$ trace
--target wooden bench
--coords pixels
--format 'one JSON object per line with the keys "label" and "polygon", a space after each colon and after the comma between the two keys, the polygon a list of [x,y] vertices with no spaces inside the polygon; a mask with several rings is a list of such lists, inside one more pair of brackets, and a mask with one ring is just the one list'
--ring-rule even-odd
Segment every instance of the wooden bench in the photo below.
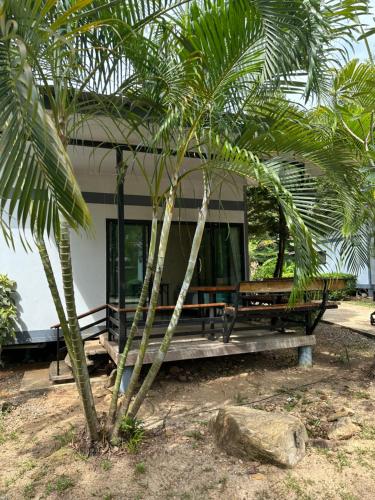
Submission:
{"label": "wooden bench", "polygon": [[303,324],[307,335],[311,335],[327,309],[338,308],[337,304],[328,301],[329,290],[345,289],[346,283],[344,279],[332,279],[314,278],[303,292],[303,299],[292,305],[288,303],[290,295],[293,289],[293,278],[282,278],[280,279],[268,279],[261,281],[243,281],[238,284],[235,296],[235,304],[224,308],[224,328],[223,339],[225,343],[229,342],[230,336],[236,321],[246,321],[255,318],[270,318],[274,328],[280,325],[283,332],[285,322],[291,322]]}

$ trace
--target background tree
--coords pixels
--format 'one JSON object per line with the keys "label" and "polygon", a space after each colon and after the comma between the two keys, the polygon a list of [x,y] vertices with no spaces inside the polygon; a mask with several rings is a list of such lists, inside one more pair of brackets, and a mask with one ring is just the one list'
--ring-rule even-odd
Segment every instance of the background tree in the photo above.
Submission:
{"label": "background tree", "polygon": [[267,190],[258,186],[247,188],[246,194],[247,204],[247,216],[249,241],[250,271],[251,275],[257,277],[262,270],[259,269],[257,274],[257,268],[267,262],[267,267],[273,267],[271,275],[276,278],[282,277],[285,263],[285,253],[291,250],[291,243],[289,239],[289,233],[282,210],[275,197]]}

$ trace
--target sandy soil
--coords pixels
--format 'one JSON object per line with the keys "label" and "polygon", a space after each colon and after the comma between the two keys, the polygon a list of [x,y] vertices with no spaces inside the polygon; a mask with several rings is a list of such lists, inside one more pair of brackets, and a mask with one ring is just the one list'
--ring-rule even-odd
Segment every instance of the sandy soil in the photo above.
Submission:
{"label": "sandy soil", "polygon": [[[287,351],[176,363],[164,367],[144,407],[142,417],[148,427],[155,420],[164,422],[164,426],[148,432],[137,453],[129,453],[126,449],[104,450],[100,456],[86,457],[79,452],[75,444],[83,424],[74,387],[59,387],[42,394],[19,395],[18,391],[22,369],[0,371],[0,399],[12,404],[0,419],[0,444],[1,462],[0,499],[47,498],[82,499],[247,499],[268,500],[299,499],[333,499],[350,500],[375,498],[375,385],[367,375],[370,362],[375,352],[375,342],[338,327],[322,325],[317,332],[318,344],[315,350],[315,367],[308,370],[297,369],[295,351]],[[207,424],[215,409],[226,403],[246,405],[271,411],[279,411],[296,415],[303,420],[311,437],[326,437],[329,417],[337,410],[348,406],[354,413],[352,420],[361,426],[361,433],[331,449],[309,447],[305,459],[292,470],[284,470],[271,465],[243,461],[226,455],[216,448],[207,429]],[[95,386],[99,411],[105,411],[110,396],[108,390]]]}

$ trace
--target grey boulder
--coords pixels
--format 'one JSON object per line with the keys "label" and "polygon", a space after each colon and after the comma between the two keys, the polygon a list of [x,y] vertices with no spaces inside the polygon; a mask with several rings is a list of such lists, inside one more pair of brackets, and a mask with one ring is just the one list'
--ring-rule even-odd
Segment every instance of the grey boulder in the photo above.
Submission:
{"label": "grey boulder", "polygon": [[279,413],[274,413],[238,406],[228,406],[219,410],[210,423],[210,429],[214,436],[217,445],[231,455],[247,459],[273,463],[285,467],[293,467],[305,457],[306,445],[308,438],[306,430],[302,422],[296,417]]}

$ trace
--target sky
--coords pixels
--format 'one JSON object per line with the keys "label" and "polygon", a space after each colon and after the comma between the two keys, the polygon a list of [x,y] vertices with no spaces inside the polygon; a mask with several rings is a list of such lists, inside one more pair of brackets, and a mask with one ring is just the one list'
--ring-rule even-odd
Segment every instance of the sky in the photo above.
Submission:
{"label": "sky", "polygon": [[[365,31],[371,28],[375,28],[375,0],[370,0],[369,3],[370,8],[370,12],[367,16],[362,16],[361,19],[362,23],[366,24]],[[354,51],[350,55],[353,57],[363,60],[368,59],[368,53],[364,41],[361,41],[356,43],[354,47]],[[372,54],[375,56],[375,37],[374,35],[370,37],[369,36],[368,40]]]}

